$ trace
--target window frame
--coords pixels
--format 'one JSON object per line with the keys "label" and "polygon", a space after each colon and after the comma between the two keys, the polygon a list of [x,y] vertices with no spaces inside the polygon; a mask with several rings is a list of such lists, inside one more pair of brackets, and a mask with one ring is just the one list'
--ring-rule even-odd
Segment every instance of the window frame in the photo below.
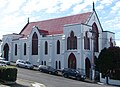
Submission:
{"label": "window frame", "polygon": [[32,37],[32,55],[38,55],[38,36],[36,32],[35,31]]}
{"label": "window frame", "polygon": [[60,54],[60,42],[61,41],[57,40],[57,54]]}
{"label": "window frame", "polygon": [[15,56],[17,56],[17,44],[15,44]]}
{"label": "window frame", "polygon": [[26,54],[27,49],[26,51],[27,46],[26,43],[24,43],[24,55],[26,55]]}

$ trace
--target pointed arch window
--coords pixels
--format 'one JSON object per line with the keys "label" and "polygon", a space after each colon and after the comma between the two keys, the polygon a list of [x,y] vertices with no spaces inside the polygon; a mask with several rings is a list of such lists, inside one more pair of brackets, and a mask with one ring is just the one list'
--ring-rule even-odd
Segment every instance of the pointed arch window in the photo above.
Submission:
{"label": "pointed arch window", "polygon": [[24,43],[24,55],[26,55],[26,43]]}
{"label": "pointed arch window", "polygon": [[48,53],[48,43],[49,42],[45,41],[45,55],[49,54]]}
{"label": "pointed arch window", "polygon": [[84,38],[84,49],[89,50],[90,50],[90,40],[88,36],[88,32],[86,30]]}
{"label": "pointed arch window", "polygon": [[94,51],[97,52],[99,51],[99,35],[98,28],[96,24],[97,23],[93,23],[92,28],[93,34],[92,32],[93,39]]}
{"label": "pointed arch window", "polygon": [[59,61],[59,69],[61,69],[61,61]]}
{"label": "pointed arch window", "polygon": [[44,61],[44,65],[46,65],[46,61]]}
{"label": "pointed arch window", "polygon": [[70,37],[68,37],[67,40],[67,50],[71,49],[70,48]]}
{"label": "pointed arch window", "polygon": [[77,49],[77,37],[75,35],[73,45],[74,49]]}
{"label": "pointed arch window", "polygon": [[58,39],[57,44],[57,54],[60,54],[60,41]]}
{"label": "pointed arch window", "polygon": [[42,60],[41,65],[43,65],[43,61]]}
{"label": "pointed arch window", "polygon": [[17,44],[15,44],[15,56],[17,56]]}
{"label": "pointed arch window", "polygon": [[70,50],[77,49],[77,38],[78,37],[74,36],[74,32],[72,31],[71,30],[70,37],[67,38],[67,50]]}
{"label": "pointed arch window", "polygon": [[32,55],[38,55],[38,37],[36,32],[35,32],[32,37]]}
{"label": "pointed arch window", "polygon": [[56,69],[58,69],[58,64],[56,60]]}

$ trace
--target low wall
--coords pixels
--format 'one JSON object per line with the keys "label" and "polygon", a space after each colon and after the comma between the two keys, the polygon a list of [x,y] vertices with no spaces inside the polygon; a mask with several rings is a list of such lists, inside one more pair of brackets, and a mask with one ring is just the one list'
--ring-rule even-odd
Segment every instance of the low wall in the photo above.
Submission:
{"label": "low wall", "polygon": [[102,78],[102,74],[100,72],[100,82],[107,84],[114,85],[119,85],[120,87],[120,80],[115,80],[108,78],[110,77],[106,78],[108,77]]}

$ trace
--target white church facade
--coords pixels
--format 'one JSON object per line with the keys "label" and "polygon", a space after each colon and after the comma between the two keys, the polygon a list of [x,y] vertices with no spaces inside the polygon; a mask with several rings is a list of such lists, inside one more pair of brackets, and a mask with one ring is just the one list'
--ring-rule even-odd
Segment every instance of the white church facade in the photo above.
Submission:
{"label": "white church facade", "polygon": [[89,77],[90,73],[90,69],[94,66],[94,62],[95,58],[97,58],[102,49],[106,47],[114,46],[115,44],[115,33],[108,31],[104,31],[100,23],[99,19],[95,10],[91,11],[93,12],[88,12],[80,14],[69,16],[58,18],[41,21],[35,22],[28,22],[18,35],[14,33],[12,34],[3,35],[1,50],[2,52],[2,56],[6,58],[6,60],[12,61],[14,62],[18,59],[27,60],[31,62],[32,64],[37,65],[48,65],[53,67],[57,69],[69,68],[82,69],[85,74]]}

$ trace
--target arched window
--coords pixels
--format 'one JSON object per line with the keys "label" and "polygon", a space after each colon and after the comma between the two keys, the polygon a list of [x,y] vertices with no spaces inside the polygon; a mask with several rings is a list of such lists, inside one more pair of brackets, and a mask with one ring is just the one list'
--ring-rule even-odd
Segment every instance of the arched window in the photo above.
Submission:
{"label": "arched window", "polygon": [[60,54],[60,41],[58,39],[57,44],[57,54]]}
{"label": "arched window", "polygon": [[57,65],[58,65],[56,60],[56,69],[58,69]]}
{"label": "arched window", "polygon": [[78,37],[74,36],[74,32],[72,31],[71,30],[70,37],[67,38],[67,50],[72,50],[70,49],[74,50],[72,49],[77,49],[77,38]]}
{"label": "arched window", "polygon": [[92,28],[93,33],[92,31],[93,40],[94,50],[96,52],[100,51],[99,50],[99,38],[98,40],[99,36],[98,28],[96,24],[97,23],[93,23]]}
{"label": "arched window", "polygon": [[43,65],[43,61],[42,60],[41,65]]}
{"label": "arched window", "polygon": [[15,44],[15,56],[17,56],[17,44]]}
{"label": "arched window", "polygon": [[61,69],[61,62],[59,60],[59,69]]}
{"label": "arched window", "polygon": [[35,32],[32,37],[32,55],[38,55],[38,37],[36,32]]}
{"label": "arched window", "polygon": [[71,49],[70,48],[70,37],[68,37],[67,40],[67,50]]}
{"label": "arched window", "polygon": [[73,44],[74,42],[74,49],[77,49],[77,37],[75,35],[74,40]]}
{"label": "arched window", "polygon": [[90,50],[90,39],[89,39],[87,34],[89,33],[87,32],[85,32],[84,41],[84,49]]}
{"label": "arched window", "polygon": [[44,61],[44,65],[46,65],[46,61]]}
{"label": "arched window", "polygon": [[75,32],[71,31],[70,36],[70,49],[74,49],[74,33]]}
{"label": "arched window", "polygon": [[24,55],[26,55],[26,43],[24,43]]}
{"label": "arched window", "polygon": [[46,40],[45,42],[45,55],[49,54],[48,53],[48,44]]}

